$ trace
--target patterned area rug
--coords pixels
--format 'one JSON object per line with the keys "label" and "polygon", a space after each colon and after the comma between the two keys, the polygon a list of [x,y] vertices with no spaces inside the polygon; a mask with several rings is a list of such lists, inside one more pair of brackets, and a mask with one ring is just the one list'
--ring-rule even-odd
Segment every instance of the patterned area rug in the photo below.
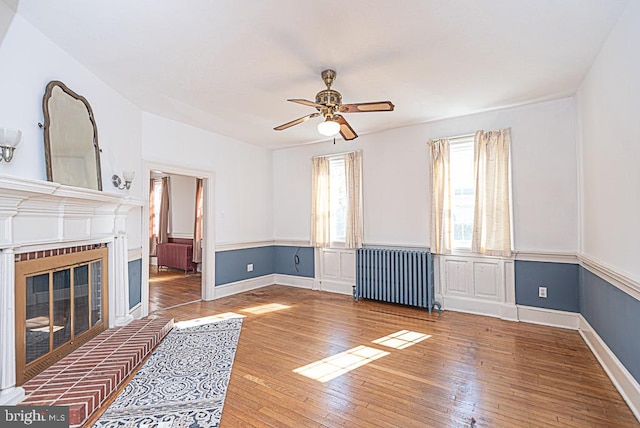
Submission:
{"label": "patterned area rug", "polygon": [[169,333],[150,358],[93,427],[179,428],[218,427],[242,324],[242,318],[232,318],[185,328],[179,328],[180,323]]}

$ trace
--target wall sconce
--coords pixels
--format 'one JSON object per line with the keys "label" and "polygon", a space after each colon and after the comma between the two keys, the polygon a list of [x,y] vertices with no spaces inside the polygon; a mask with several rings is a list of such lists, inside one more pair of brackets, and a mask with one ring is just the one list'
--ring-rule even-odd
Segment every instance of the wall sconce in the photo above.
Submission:
{"label": "wall sconce", "polygon": [[121,179],[118,175],[114,174],[112,177],[112,184],[117,188],[122,190],[123,189],[129,190],[132,182],[135,176],[135,171],[123,171],[124,184]]}
{"label": "wall sconce", "polygon": [[14,149],[18,146],[21,141],[22,132],[19,130],[14,130],[6,128],[0,128],[0,161],[10,162],[12,160],[13,156]]}

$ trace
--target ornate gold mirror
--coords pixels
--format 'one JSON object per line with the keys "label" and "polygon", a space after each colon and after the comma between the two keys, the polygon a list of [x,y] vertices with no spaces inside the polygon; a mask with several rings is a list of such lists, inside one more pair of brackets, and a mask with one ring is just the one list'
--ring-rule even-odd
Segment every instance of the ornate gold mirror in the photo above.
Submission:
{"label": "ornate gold mirror", "polygon": [[44,134],[47,180],[67,185],[97,190],[102,190],[101,167],[96,124],[91,107],[85,98],[77,94],[60,81],[52,81],[47,85],[43,100],[43,108],[45,120],[44,127]]}

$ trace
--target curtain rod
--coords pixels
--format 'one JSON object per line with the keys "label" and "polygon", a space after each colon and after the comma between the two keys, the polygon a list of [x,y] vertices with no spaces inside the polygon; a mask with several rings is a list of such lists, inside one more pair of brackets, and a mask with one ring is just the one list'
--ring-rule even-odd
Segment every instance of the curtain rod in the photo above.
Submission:
{"label": "curtain rod", "polygon": [[345,154],[362,152],[361,148],[360,150],[348,151],[346,152],[332,153],[324,155],[318,155],[310,157],[313,158],[311,159],[325,157],[338,156],[345,155]]}

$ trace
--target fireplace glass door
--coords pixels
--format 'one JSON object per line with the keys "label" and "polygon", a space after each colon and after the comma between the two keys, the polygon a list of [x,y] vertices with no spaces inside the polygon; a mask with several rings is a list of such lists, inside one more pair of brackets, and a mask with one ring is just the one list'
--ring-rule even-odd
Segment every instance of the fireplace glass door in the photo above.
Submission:
{"label": "fireplace glass door", "polygon": [[[93,250],[80,253],[69,254],[66,261],[63,256],[55,256],[33,261],[32,266],[38,272],[21,272],[21,278],[16,277],[16,285],[24,284],[24,290],[18,290],[16,301],[17,306],[16,335],[17,372],[20,384],[52,364],[104,329],[105,325],[103,318],[106,302],[103,300],[106,282],[103,274],[106,261],[106,248],[105,251]],[[90,254],[99,251],[101,257],[92,259]],[[17,263],[16,272],[21,271],[17,266],[30,261]],[[45,266],[51,261],[58,266]],[[59,262],[66,263],[60,267]]]}

